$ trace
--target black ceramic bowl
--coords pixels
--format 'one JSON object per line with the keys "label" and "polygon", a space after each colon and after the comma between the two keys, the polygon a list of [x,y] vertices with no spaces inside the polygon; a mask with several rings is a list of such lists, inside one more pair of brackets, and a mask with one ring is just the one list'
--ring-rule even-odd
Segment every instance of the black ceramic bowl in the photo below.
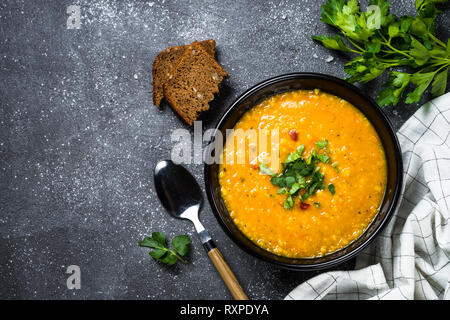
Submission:
{"label": "black ceramic bowl", "polygon": [[[382,142],[385,151],[388,169],[387,186],[379,211],[372,222],[360,237],[342,249],[327,255],[315,258],[289,258],[276,255],[261,248],[248,239],[237,227],[230,216],[221,197],[218,175],[219,164],[205,164],[205,179],[207,196],[213,211],[221,226],[236,244],[249,253],[261,259],[289,269],[300,270],[313,270],[331,267],[348,260],[356,255],[368,245],[388,222],[393,214],[400,196],[402,184],[402,161],[400,147],[395,133],[389,121],[374,100],[369,97],[356,87],[340,79],[326,75],[314,73],[292,73],[269,79],[252,87],[240,96],[226,111],[217,123],[216,130],[220,130],[225,138],[225,129],[232,129],[243,114],[264,99],[272,95],[288,91],[300,89],[319,89],[323,91],[345,99],[360,110],[369,120],[376,130]],[[225,140],[221,146],[215,146],[216,151],[224,146]],[[210,147],[215,145],[211,142]]]}

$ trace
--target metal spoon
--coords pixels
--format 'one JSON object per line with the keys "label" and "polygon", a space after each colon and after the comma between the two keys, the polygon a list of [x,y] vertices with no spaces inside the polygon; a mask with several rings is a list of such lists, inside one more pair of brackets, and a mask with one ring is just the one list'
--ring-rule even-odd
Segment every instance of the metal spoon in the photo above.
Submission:
{"label": "metal spoon", "polygon": [[157,194],[162,204],[168,213],[177,218],[190,220],[193,224],[207,253],[235,300],[248,300],[248,298],[228,265],[209,234],[199,220],[198,215],[203,201],[201,189],[195,179],[183,166],[174,164],[171,160],[165,160],[158,163],[155,168],[154,173],[154,181]]}

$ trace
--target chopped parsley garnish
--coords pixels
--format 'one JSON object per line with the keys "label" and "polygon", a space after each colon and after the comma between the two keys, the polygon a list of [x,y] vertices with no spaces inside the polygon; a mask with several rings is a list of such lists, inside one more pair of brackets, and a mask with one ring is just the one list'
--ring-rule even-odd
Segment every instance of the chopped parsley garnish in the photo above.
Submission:
{"label": "chopped parsley garnish", "polygon": [[[286,194],[287,196],[283,204],[284,208],[288,210],[292,209],[296,198],[303,202],[311,196],[318,190],[322,190],[326,189],[324,182],[324,174],[317,165],[319,161],[326,164],[332,162],[329,156],[313,148],[310,154],[306,159],[303,155],[305,148],[302,144],[296,151],[288,155],[286,159],[282,164],[282,170],[280,174],[273,173],[265,164],[260,164],[260,173],[267,174],[272,176],[270,180],[272,184],[279,187],[278,194]],[[318,149],[328,149],[328,140],[314,143]],[[328,187],[333,196],[335,192],[334,185],[330,188],[331,183]],[[317,208],[320,204],[314,203]]]}
{"label": "chopped parsley garnish", "polygon": [[328,186],[328,188],[332,195],[336,194],[335,193],[335,188],[334,184],[330,183]]}
{"label": "chopped parsley garnish", "polygon": [[330,157],[324,154],[317,154],[317,158],[322,162],[325,163],[329,163],[330,161]]}
{"label": "chopped parsley garnish", "polygon": [[319,149],[323,149],[327,147],[328,141],[329,140],[324,140],[326,141],[321,141],[315,142],[316,147]]}
{"label": "chopped parsley garnish", "polygon": [[339,163],[337,162],[332,163],[331,165],[338,174],[339,172],[338,167]]}
{"label": "chopped parsley garnish", "polygon": [[284,204],[284,208],[288,210],[292,209],[294,204],[294,200],[292,196],[288,196],[285,201]]}
{"label": "chopped parsley garnish", "polygon": [[267,164],[262,163],[259,164],[260,173],[266,175],[270,175],[272,176],[276,174],[266,165]]}

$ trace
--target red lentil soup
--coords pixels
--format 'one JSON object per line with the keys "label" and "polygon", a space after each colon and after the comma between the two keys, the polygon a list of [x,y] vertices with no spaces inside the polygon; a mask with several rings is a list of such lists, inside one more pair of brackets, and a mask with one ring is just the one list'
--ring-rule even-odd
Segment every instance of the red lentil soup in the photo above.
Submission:
{"label": "red lentil soup", "polygon": [[[372,125],[360,111],[348,102],[339,97],[317,90],[299,90],[282,93],[269,97],[244,114],[234,128],[257,134],[268,134],[272,130],[278,130],[279,134],[277,151],[268,150],[243,163],[228,161],[236,156],[235,146],[238,142],[233,135],[228,136],[222,155],[222,163],[219,168],[219,181],[223,200],[235,224],[247,237],[260,247],[277,255],[294,258],[319,257],[336,251],[346,246],[360,236],[371,222],[377,213],[385,191],[387,176],[387,164],[381,141]],[[327,145],[321,152],[329,157],[330,163],[318,162],[317,166],[323,177],[323,186],[334,185],[334,194],[327,188],[320,189],[303,201],[297,198],[290,209],[285,208],[286,194],[280,193],[280,188],[272,183],[270,175],[262,174],[258,164],[262,161],[270,167],[271,152],[279,152],[278,175],[282,168],[282,162],[300,146],[304,146],[303,157],[307,158],[313,152],[317,152],[317,141],[326,141]],[[249,148],[245,148],[247,158],[252,147],[250,142]],[[250,141],[249,136],[243,136],[246,140]]]}

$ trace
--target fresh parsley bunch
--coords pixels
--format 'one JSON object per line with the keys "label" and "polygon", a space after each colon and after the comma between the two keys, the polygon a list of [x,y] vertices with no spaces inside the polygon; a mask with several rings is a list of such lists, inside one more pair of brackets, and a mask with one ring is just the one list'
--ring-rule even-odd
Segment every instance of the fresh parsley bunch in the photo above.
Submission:
{"label": "fresh parsley bunch", "polygon": [[[357,82],[368,82],[378,77],[386,70],[390,71],[389,79],[383,84],[383,88],[376,100],[380,106],[396,105],[411,85],[415,86],[414,90],[407,93],[405,102],[409,104],[418,102],[426,89],[431,85],[431,95],[436,97],[445,93],[447,85],[448,72],[450,65],[450,39],[445,43],[437,38],[435,32],[436,17],[439,12],[435,4],[447,2],[447,0],[415,0],[417,16],[404,16],[398,17],[389,13],[390,2],[383,0],[370,0],[367,12],[361,11],[357,0],[329,0],[321,7],[321,21],[338,29],[347,42],[339,35],[327,36],[312,36],[314,40],[321,42],[327,48],[359,54],[345,65],[344,69],[349,76],[346,80],[352,83]],[[397,67],[411,67],[412,73],[398,71]]]}
{"label": "fresh parsley bunch", "polygon": [[189,251],[190,239],[188,235],[179,235],[173,238],[171,245],[173,250],[168,248],[166,240],[166,234],[159,232],[153,232],[151,237],[147,237],[137,243],[141,246],[153,248],[154,250],[149,252],[149,255],[155,259],[164,263],[171,265],[175,264],[179,260],[185,263],[186,261],[182,257],[186,255]]}

